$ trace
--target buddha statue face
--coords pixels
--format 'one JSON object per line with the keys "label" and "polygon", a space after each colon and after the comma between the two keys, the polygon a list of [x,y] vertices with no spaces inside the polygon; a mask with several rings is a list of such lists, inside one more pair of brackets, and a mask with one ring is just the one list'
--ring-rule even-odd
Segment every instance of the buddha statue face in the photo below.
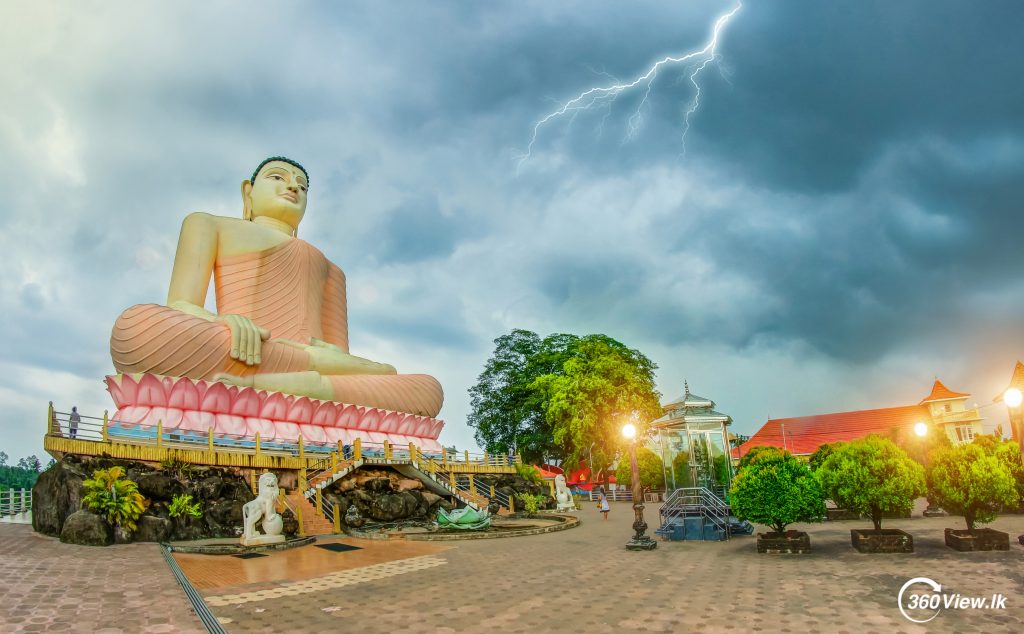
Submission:
{"label": "buddha statue face", "polygon": [[250,220],[262,216],[282,221],[297,229],[305,213],[307,198],[308,183],[306,175],[301,168],[282,161],[270,161],[260,169],[253,181],[245,180],[242,185],[242,192],[244,208],[244,218]]}

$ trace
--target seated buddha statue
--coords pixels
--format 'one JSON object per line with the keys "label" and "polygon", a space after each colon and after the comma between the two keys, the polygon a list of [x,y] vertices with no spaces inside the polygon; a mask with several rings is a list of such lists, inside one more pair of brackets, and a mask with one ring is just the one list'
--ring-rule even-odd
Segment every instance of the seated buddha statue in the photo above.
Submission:
{"label": "seated buddha statue", "polygon": [[[145,373],[205,380],[433,417],[437,415],[444,401],[440,384],[430,375],[398,375],[394,367],[349,354],[345,274],[317,249],[296,236],[306,209],[309,177],[302,165],[281,156],[264,160],[241,186],[243,218],[222,217],[198,212],[185,217],[178,242],[166,305],[145,304],[131,307],[118,317],[111,335],[111,357],[120,373]],[[214,279],[217,314],[204,308],[211,275]]]}

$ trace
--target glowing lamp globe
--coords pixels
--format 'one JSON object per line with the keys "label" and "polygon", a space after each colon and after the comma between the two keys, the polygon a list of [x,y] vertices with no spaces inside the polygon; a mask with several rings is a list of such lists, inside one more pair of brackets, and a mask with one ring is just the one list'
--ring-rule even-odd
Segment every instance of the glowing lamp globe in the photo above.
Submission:
{"label": "glowing lamp globe", "polygon": [[1003,399],[1005,404],[1009,407],[1014,408],[1019,407],[1024,400],[1024,396],[1020,390],[1014,387],[1010,387],[1004,392]]}
{"label": "glowing lamp globe", "polygon": [[623,426],[622,431],[623,436],[628,439],[633,439],[636,435],[636,427],[631,422]]}
{"label": "glowing lamp globe", "polygon": [[922,422],[919,422],[914,425],[914,431],[917,436],[922,437],[926,436],[928,432],[928,428],[926,424]]}

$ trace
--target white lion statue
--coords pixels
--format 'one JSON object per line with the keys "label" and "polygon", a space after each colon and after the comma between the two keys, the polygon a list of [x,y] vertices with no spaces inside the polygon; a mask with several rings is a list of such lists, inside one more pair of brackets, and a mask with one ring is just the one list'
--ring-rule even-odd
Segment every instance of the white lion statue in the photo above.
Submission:
{"label": "white lion statue", "polygon": [[[283,542],[286,538],[282,535],[283,527],[283,518],[276,512],[276,501],[279,495],[279,488],[276,476],[272,473],[266,472],[259,477],[257,498],[244,505],[242,510],[244,527],[241,542],[244,546]],[[257,522],[262,521],[263,534],[258,533],[256,529]]]}
{"label": "white lion statue", "polygon": [[555,476],[555,482],[557,511],[576,511],[576,505],[571,493],[566,484],[565,476],[562,473]]}

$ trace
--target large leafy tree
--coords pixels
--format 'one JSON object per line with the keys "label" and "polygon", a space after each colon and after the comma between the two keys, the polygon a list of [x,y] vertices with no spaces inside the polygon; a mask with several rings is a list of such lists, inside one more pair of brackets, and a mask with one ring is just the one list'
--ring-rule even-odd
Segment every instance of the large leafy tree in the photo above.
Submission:
{"label": "large leafy tree", "polygon": [[[637,457],[639,476],[641,486],[653,489],[660,489],[664,486],[665,480],[663,461],[656,453],[646,448],[637,448]],[[615,474],[617,484],[632,488],[632,475],[631,464],[628,452],[625,452],[620,458]]]}
{"label": "large leafy tree", "polygon": [[915,499],[925,494],[926,488],[923,467],[911,458],[891,440],[877,435],[872,435],[865,438],[843,443],[834,449],[817,470],[826,497],[834,501],[840,506],[871,517],[875,530],[880,530],[883,513],[890,512],[904,512],[912,508]]}
{"label": "large leafy tree", "polygon": [[543,339],[531,331],[517,329],[494,340],[495,348],[476,384],[469,390],[472,408],[467,422],[474,430],[478,444],[493,453],[519,452],[527,462],[539,462],[546,456],[559,457],[561,452],[553,440],[553,434],[545,416],[542,396],[532,384],[540,376],[560,372],[578,338],[571,335],[556,334]]}
{"label": "large leafy tree", "polygon": [[747,455],[751,458],[740,470],[732,485],[730,495],[731,508],[737,518],[772,527],[776,533],[784,533],[787,525],[797,522],[815,522],[823,520],[826,511],[820,483],[808,467],[786,451],[772,448]]}
{"label": "large leafy tree", "polygon": [[[611,463],[615,456],[622,422],[635,412],[641,421],[654,420],[661,412],[654,386],[655,364],[641,353],[605,335],[587,335],[553,334],[543,339],[531,331],[517,329],[496,339],[494,351],[475,385],[470,390],[472,410],[467,423],[474,428],[477,442],[491,452],[517,451],[529,462],[537,462],[546,457],[564,460],[570,468],[593,453],[595,471]],[[614,434],[600,436],[613,426]]]}
{"label": "large leafy tree", "polygon": [[589,335],[579,339],[572,347],[570,358],[563,363],[561,374],[547,374],[539,377],[531,384],[541,395],[546,421],[551,427],[555,444],[560,448],[565,465],[572,469],[584,458],[592,457],[595,470],[607,467],[625,447],[621,434],[622,425],[631,421],[637,426],[639,439],[645,436],[647,422],[656,419],[661,413],[658,394],[654,387],[654,372],[656,365],[640,352],[604,335]]}
{"label": "large leafy tree", "polygon": [[1015,505],[1019,499],[1014,476],[1009,465],[992,451],[988,451],[981,445],[972,443],[940,450],[931,466],[929,478],[933,497],[946,510],[964,517],[968,530],[974,531],[976,523],[986,523],[994,520],[998,511],[1005,506]]}

